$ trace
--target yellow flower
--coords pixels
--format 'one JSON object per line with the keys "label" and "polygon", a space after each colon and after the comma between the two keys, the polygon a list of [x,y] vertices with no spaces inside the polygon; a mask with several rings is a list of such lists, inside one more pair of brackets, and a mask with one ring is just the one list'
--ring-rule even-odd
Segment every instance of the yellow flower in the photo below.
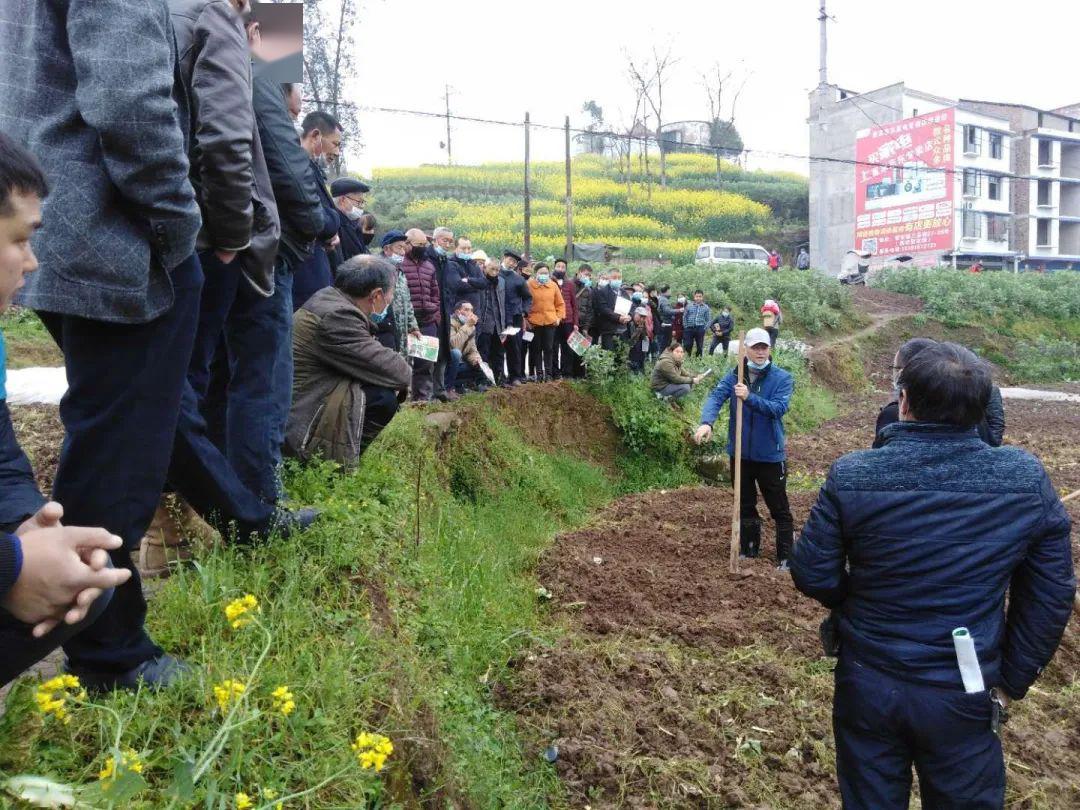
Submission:
{"label": "yellow flower", "polygon": [[273,710],[287,717],[295,710],[296,706],[293,694],[285,684],[275,689],[272,693],[273,705],[272,703]]}
{"label": "yellow flower", "polygon": [[34,698],[39,711],[46,715],[51,714],[57,719],[66,724],[71,722],[67,709],[67,702],[81,702],[87,699],[86,690],[82,688],[79,680],[75,675],[66,674],[49,679],[38,686]]}
{"label": "yellow flower", "polygon": [[384,768],[386,760],[394,750],[392,742],[386,737],[382,735],[365,732],[359,734],[351,745],[359,763],[363,769],[379,772]]}
{"label": "yellow flower", "polygon": [[240,629],[254,621],[254,616],[248,614],[260,611],[258,600],[252,594],[247,594],[242,597],[232,601],[224,609],[225,614],[233,629]]}
{"label": "yellow flower", "polygon": [[236,680],[228,679],[213,688],[215,698],[220,710],[224,712],[246,692],[246,686],[243,682]]}
{"label": "yellow flower", "polygon": [[119,768],[114,757],[110,755],[106,760],[104,766],[99,773],[99,780],[105,782],[112,782],[123,772],[144,773],[144,764],[139,754],[133,748],[127,747],[121,753]]}
{"label": "yellow flower", "polygon": [[253,807],[253,803],[250,797],[245,792],[239,792],[234,795],[235,806],[236,810],[249,810],[249,808]]}

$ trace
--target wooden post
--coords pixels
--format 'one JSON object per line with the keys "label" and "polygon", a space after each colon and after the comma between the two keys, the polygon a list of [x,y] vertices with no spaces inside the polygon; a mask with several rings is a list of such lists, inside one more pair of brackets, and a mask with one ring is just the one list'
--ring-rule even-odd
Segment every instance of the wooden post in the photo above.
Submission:
{"label": "wooden post", "polygon": [[[736,398],[736,421],[734,445],[733,493],[732,526],[730,547],[729,568],[731,573],[739,573],[739,558],[741,534],[740,508],[741,496],[741,466],[742,454],[743,400]],[[739,384],[744,384],[744,363],[746,355],[745,336],[744,332],[740,335],[737,365],[737,380]]]}
{"label": "wooden post", "polygon": [[523,253],[526,261],[531,261],[531,204],[530,181],[530,115],[526,111],[524,123],[525,144],[524,163],[524,248]]}
{"label": "wooden post", "polygon": [[564,257],[568,263],[573,259],[573,247],[574,237],[573,214],[572,179],[570,123],[569,116],[565,118],[565,164],[566,186],[566,197],[565,201],[567,242]]}

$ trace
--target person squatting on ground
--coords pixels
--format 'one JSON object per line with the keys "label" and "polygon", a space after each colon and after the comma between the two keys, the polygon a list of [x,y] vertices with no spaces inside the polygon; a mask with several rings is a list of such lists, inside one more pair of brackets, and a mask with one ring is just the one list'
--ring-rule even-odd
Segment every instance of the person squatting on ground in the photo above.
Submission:
{"label": "person squatting on ground", "polygon": [[488,388],[485,376],[480,368],[483,359],[478,349],[476,332],[478,319],[474,312],[472,304],[467,301],[461,301],[451,317],[450,332],[450,359],[447,367],[446,386],[448,394],[452,391],[459,395],[464,392],[464,387],[471,387],[482,392]]}
{"label": "person squatting on ground", "polygon": [[743,400],[743,416],[740,519],[741,529],[741,555],[751,558],[759,556],[761,531],[755,486],[759,489],[776,527],[776,550],[779,567],[786,570],[793,539],[793,521],[786,490],[786,453],[783,417],[788,410],[794,387],[794,380],[791,374],[775,365],[770,358],[771,343],[765,329],[755,328],[746,333],[747,353],[744,370],[746,384],[738,384],[737,369],[733,368],[715,387],[704,403],[700,425],[693,438],[699,445],[712,437],[712,428],[724,404],[730,400],[728,453],[734,474],[734,461],[736,418],[736,398]]}
{"label": "person squatting on ground", "polygon": [[[797,588],[838,614],[839,661],[836,668],[833,716],[839,785],[845,809],[907,810],[915,765],[924,807],[1002,808],[1005,800],[1005,770],[998,728],[1009,701],[1022,699],[1056,651],[1073,608],[1075,586],[1068,516],[1041,462],[1018,447],[990,447],[976,434],[991,391],[990,368],[962,346],[942,342],[924,348],[905,363],[898,380],[900,421],[883,429],[881,448],[848,454],[834,463],[791,557],[791,571]],[[966,693],[954,649],[953,630],[966,627],[974,641],[986,690]]]}
{"label": "person squatting on ground", "polygon": [[720,313],[710,322],[709,327],[712,337],[708,352],[710,356],[714,354],[717,347],[721,347],[725,362],[728,355],[731,335],[735,327],[735,323],[729,306],[725,305]]}
{"label": "person squatting on ground", "polygon": [[704,293],[700,290],[694,290],[692,298],[692,302],[685,308],[682,321],[683,331],[683,346],[689,356],[693,356],[693,351],[696,347],[698,357],[703,356],[703,347],[705,332],[711,320],[711,312],[709,307],[704,301]]}
{"label": "person squatting on ground", "polygon": [[532,369],[539,382],[554,379],[556,373],[555,356],[556,330],[566,317],[565,301],[561,288],[551,277],[548,266],[540,262],[534,268],[535,274],[527,283],[531,298],[531,305],[527,317],[527,326],[533,333],[533,341],[539,344],[537,364]]}
{"label": "person squatting on ground", "polygon": [[[0,648],[5,652],[0,661],[0,686],[8,682],[95,621],[111,600],[114,588],[131,578],[131,570],[111,568],[108,552],[122,546],[122,539],[103,529],[63,525],[64,512],[60,503],[46,502],[37,485],[29,461],[17,442],[6,400],[6,355],[0,334]],[[8,309],[23,280],[39,266],[31,245],[31,236],[42,224],[41,203],[47,194],[47,182],[40,166],[29,153],[0,132],[0,314]]]}
{"label": "person squatting on ground", "polygon": [[[899,421],[899,392],[898,383],[900,374],[907,363],[922,350],[937,343],[935,340],[927,338],[913,338],[902,345],[894,357],[892,368],[892,380],[894,399],[882,408],[877,418],[873,448],[876,449],[884,445],[882,434],[884,428]],[[977,427],[980,438],[991,447],[998,447],[1002,445],[1006,426],[1005,412],[1000,390],[996,385],[992,385],[984,416]]]}
{"label": "person squatting on ground", "polygon": [[362,452],[391,420],[410,385],[411,371],[405,359],[395,350],[385,347],[374,336],[375,326],[387,317],[393,298],[396,271],[392,263],[381,257],[361,254],[340,266],[334,285],[315,293],[296,313],[294,327],[294,399],[287,432],[286,451],[304,460],[317,456],[340,463],[348,470],[356,466]]}
{"label": "person squatting on ground", "polygon": [[692,386],[699,384],[705,378],[704,374],[692,375],[683,370],[683,363],[685,359],[685,350],[679,345],[675,344],[667,347],[662,353],[652,371],[650,385],[651,389],[660,398],[678,402],[690,394]]}

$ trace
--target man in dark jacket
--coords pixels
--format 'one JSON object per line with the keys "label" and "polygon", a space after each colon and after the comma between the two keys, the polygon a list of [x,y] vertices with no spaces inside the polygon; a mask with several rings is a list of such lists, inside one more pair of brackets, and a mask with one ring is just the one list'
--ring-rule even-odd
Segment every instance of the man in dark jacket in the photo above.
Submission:
{"label": "man in dark jacket", "polygon": [[[455,241],[453,232],[449,228],[440,226],[433,230],[431,243],[428,249],[427,258],[436,269],[436,276],[440,291],[441,314],[439,334],[440,342],[440,355],[434,371],[434,393],[440,400],[445,398],[445,373],[450,351],[449,337],[450,317],[454,311],[459,297],[474,289],[467,265],[472,262],[455,262]],[[471,253],[471,242],[468,249]]]}
{"label": "man in dark jacket", "polygon": [[593,326],[599,338],[601,347],[606,350],[613,350],[617,339],[626,333],[627,326],[630,322],[629,306],[626,307],[626,315],[616,311],[616,301],[620,298],[626,299],[627,304],[630,304],[629,296],[623,293],[621,271],[616,269],[609,272],[608,284],[604,287],[597,289],[592,296]]}
{"label": "man in dark jacket", "polygon": [[525,374],[524,363],[524,345],[521,332],[525,316],[532,307],[532,295],[528,288],[526,279],[517,271],[522,261],[521,254],[507,248],[503,255],[500,276],[504,283],[504,297],[506,316],[506,327],[520,330],[514,335],[508,336],[504,344],[506,356],[507,376],[510,385],[517,386],[523,383]]}
{"label": "man in dark jacket", "polygon": [[370,191],[370,186],[352,177],[339,177],[331,183],[330,192],[339,214],[340,226],[338,233],[339,243],[330,256],[332,268],[336,270],[343,262],[358,255],[370,254],[369,246],[374,238],[374,222],[370,229],[362,229],[364,215],[363,195]]}
{"label": "man in dark jacket", "polygon": [[[406,232],[408,250],[400,266],[401,273],[408,286],[414,313],[422,335],[429,337],[439,337],[442,318],[441,297],[436,268],[429,258],[427,237],[422,230],[414,228]],[[435,363],[418,358],[413,358],[412,396],[416,401],[430,401],[434,392]]]}
{"label": "man in dark jacket", "polygon": [[[36,484],[32,468],[15,435],[6,401],[6,362],[3,338],[0,334],[0,650],[0,686],[6,683],[93,622],[107,606],[114,588],[131,578],[130,570],[108,568],[108,550],[120,548],[122,541],[105,530],[61,525],[63,510],[59,503],[46,503]],[[47,193],[46,180],[39,165],[31,155],[0,132],[0,313],[6,311],[25,277],[38,267],[29,241],[34,231],[41,226],[41,202]]]}
{"label": "man in dark jacket", "polygon": [[497,260],[491,259],[486,261],[483,271],[484,288],[461,299],[472,304],[477,319],[476,330],[476,340],[478,349],[483,360],[491,367],[496,384],[503,385],[508,384],[505,369],[505,338],[502,334],[507,325],[505,294],[505,281],[500,272],[500,266]]}
{"label": "man in dark jacket", "polygon": [[[839,782],[845,808],[907,809],[913,762],[917,767],[923,806],[1001,808],[1005,801],[1005,772],[998,728],[1008,701],[1021,699],[1053,656],[1072,611],[1075,587],[1068,517],[1044,468],[1034,457],[1017,448],[990,448],[973,430],[982,417],[991,384],[988,368],[969,351],[954,344],[939,344],[923,350],[906,365],[899,378],[901,422],[886,428],[883,448],[847,454],[834,464],[792,555],[791,568],[797,588],[839,614],[839,651],[833,712]],[[983,689],[962,680],[953,635],[961,627],[973,638]]]}
{"label": "man in dark jacket", "polygon": [[[0,112],[0,128],[40,157],[54,191],[43,206],[43,224],[32,243],[42,267],[28,279],[20,302],[37,310],[64,354],[69,387],[60,409],[66,433],[51,496],[63,504],[66,524],[103,527],[122,538],[124,547],[110,552],[115,568],[133,570],[131,552],[138,547],[155,511],[168,468],[197,319],[202,273],[194,250],[201,219],[189,177],[183,100],[171,21],[164,0],[135,3],[119,0],[72,3],[67,0],[5,0],[0,25],[0,71],[5,87]],[[64,645],[69,667],[91,688],[134,687],[139,679],[151,687],[169,684],[184,669],[152,642],[144,630],[145,602],[138,573],[132,573],[94,624]],[[122,54],[118,59],[119,43],[136,43]]]}
{"label": "man in dark jacket", "polygon": [[724,404],[730,400],[729,434],[727,451],[734,467],[736,416],[736,398],[743,400],[743,421],[741,475],[740,531],[742,556],[753,558],[759,555],[761,528],[756,505],[757,497],[755,486],[759,489],[776,526],[776,548],[778,567],[785,571],[793,540],[793,520],[786,490],[786,453],[783,417],[789,407],[795,381],[791,374],[773,364],[770,357],[771,345],[769,335],[764,329],[754,328],[746,333],[747,355],[743,384],[738,384],[737,369],[732,369],[717,385],[706,400],[702,411],[701,424],[694,437],[699,444],[711,438],[712,428]]}
{"label": "man in dark jacket", "polygon": [[656,312],[658,321],[657,338],[657,348],[659,352],[663,353],[672,340],[675,311],[670,299],[670,289],[667,285],[659,290],[656,302]]}
{"label": "man in dark jacket", "polygon": [[558,258],[553,265],[552,275],[562,294],[566,315],[558,327],[556,341],[556,359],[555,379],[576,377],[581,358],[570,349],[567,341],[570,336],[579,329],[579,318],[577,290],[573,282],[567,278],[567,262]]}
{"label": "man in dark jacket", "polygon": [[711,357],[714,353],[717,347],[721,347],[725,361],[728,356],[731,335],[735,325],[729,306],[725,305],[720,313],[708,324],[712,337],[708,353]]}
{"label": "man in dark jacket", "polygon": [[409,365],[399,353],[380,344],[373,335],[374,326],[388,315],[393,297],[395,268],[388,260],[366,254],[352,259],[339,268],[334,286],[318,291],[296,313],[294,335],[295,369],[295,398],[288,426],[286,447],[290,453],[304,459],[318,457],[341,463],[347,470],[355,466],[364,450],[388,424],[398,409],[399,398],[408,390],[411,374]]}
{"label": "man in dark jacket", "polygon": [[308,114],[303,120],[301,127],[301,145],[308,154],[322,209],[322,226],[310,255],[294,272],[293,297],[294,310],[299,308],[315,292],[332,284],[333,280],[328,252],[334,250],[339,243],[340,217],[331,197],[323,167],[339,156],[343,131],[336,118],[329,113],[319,110]]}

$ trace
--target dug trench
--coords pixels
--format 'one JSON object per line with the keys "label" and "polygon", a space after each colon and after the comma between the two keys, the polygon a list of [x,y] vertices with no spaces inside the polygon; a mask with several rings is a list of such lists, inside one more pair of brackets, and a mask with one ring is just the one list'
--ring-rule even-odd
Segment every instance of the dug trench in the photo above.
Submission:
{"label": "dug trench", "polygon": [[[762,559],[744,562],[740,576],[727,572],[732,492],[724,487],[694,487],[629,495],[596,514],[584,528],[560,535],[537,567],[551,623],[566,630],[559,642],[535,646],[513,660],[509,680],[496,690],[500,706],[517,714],[523,735],[536,751],[545,751],[567,792],[551,806],[606,808],[839,808],[831,718],[833,660],[823,656],[817,634],[825,610],[796,591],[788,575],[775,570],[772,524],[765,520]],[[1003,737],[1008,773],[1009,808],[1070,808],[1080,804],[1080,625],[1073,620],[1057,654],[1027,698],[1017,704]],[[838,455],[869,445],[882,395],[864,392],[841,394],[841,415],[812,433],[792,437],[789,448],[793,486],[791,500],[798,533],[816,498],[816,487]],[[1062,493],[1080,488],[1080,452],[1072,435],[1076,425],[1075,405],[1009,402],[1007,440],[1039,455]],[[1080,520],[1080,501],[1068,504],[1074,521]],[[1080,554],[1080,531],[1073,529],[1074,557]]]}

